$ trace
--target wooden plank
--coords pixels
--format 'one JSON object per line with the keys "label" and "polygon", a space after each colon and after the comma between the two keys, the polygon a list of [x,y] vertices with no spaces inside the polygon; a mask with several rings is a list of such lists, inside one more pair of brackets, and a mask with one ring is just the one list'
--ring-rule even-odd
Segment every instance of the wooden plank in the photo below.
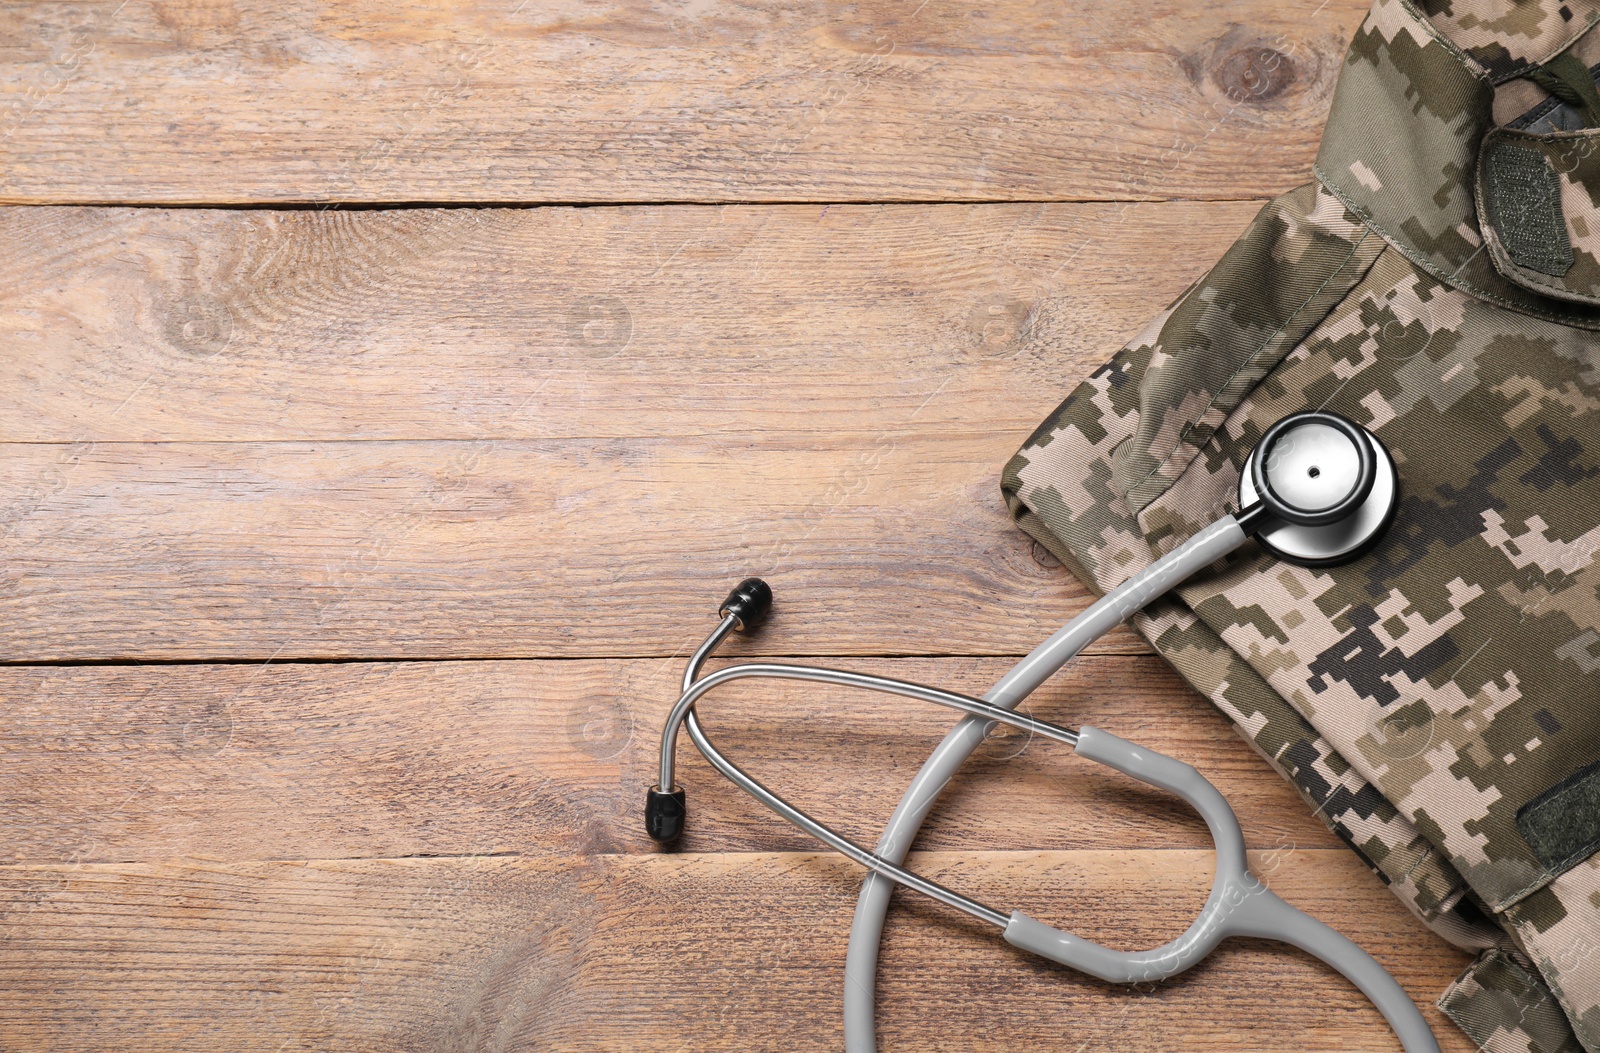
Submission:
{"label": "wooden plank", "polygon": [[[447,855],[653,852],[640,818],[645,789],[655,782],[660,727],[677,693],[681,662],[656,660],[1,668],[0,811],[7,819],[6,862],[94,862],[197,856],[223,860]],[[774,682],[715,693],[703,708],[708,733],[737,762],[847,835],[871,843],[913,772],[956,718],[946,710],[893,699]],[[1211,844],[1205,825],[1180,802],[1070,756],[1069,750],[1001,733],[971,761],[926,829],[922,843],[933,848],[1202,848]],[[1084,657],[1039,691],[1029,709],[1042,718],[1106,727],[1195,764],[1216,781],[1240,815],[1252,848],[1336,847],[1338,843],[1297,797],[1163,662],[1153,657]],[[810,850],[814,844],[713,772],[684,737],[677,754],[692,810],[685,850]],[[852,660],[846,666],[981,693],[1010,663],[991,659]]]}
{"label": "wooden plank", "polygon": [[1070,390],[1219,258],[1259,207],[1253,202],[1122,205],[646,208],[317,212],[49,208],[0,210],[0,436],[35,441],[559,438],[721,434],[732,444],[749,434],[901,431],[933,435],[955,426],[1025,436]]}
{"label": "wooden plank", "polygon": [[645,0],[423,3],[266,3],[238,0],[71,2],[6,4],[0,29],[0,135],[7,147],[0,197],[18,203],[496,202],[1072,199],[1263,196],[1305,180],[1346,41],[1368,6],[1361,0],[1248,0],[1224,6],[1145,0],[1117,8],[1012,0],[973,7],[945,0],[801,6],[771,2],[662,8]]}
{"label": "wooden plank", "polygon": [[[1,868],[0,1024],[10,1050],[336,1049],[778,1050],[840,1048],[839,1000],[846,935],[859,874],[838,858],[795,854],[217,864],[197,862]],[[1007,947],[991,929],[933,905],[911,901],[895,913],[886,941],[878,1014],[885,1050],[1282,1050],[1389,1053],[1400,1048],[1374,1009],[1343,979],[1302,953],[1255,941],[1230,943],[1185,976],[1158,987],[1128,990],[1086,979]],[[1206,851],[921,854],[915,865],[950,885],[1125,947],[1154,945],[1178,933],[1204,899],[1213,861]],[[1467,962],[1412,919],[1344,850],[1327,849],[1255,859],[1276,891],[1340,927],[1388,966],[1427,1013],[1447,1051],[1465,1053],[1471,1045],[1431,1007],[1432,998]]]}
{"label": "wooden plank", "polygon": [[[826,435],[463,442],[9,444],[0,469],[6,512],[0,537],[0,655],[7,661],[217,659],[659,656],[688,653],[731,584],[753,572],[772,578],[778,611],[751,651],[772,654],[1023,654],[1086,604],[1087,590],[1014,527],[998,492],[999,469],[1024,436],[939,430]],[[1124,629],[1100,650],[1141,648]]]}
{"label": "wooden plank", "polygon": [[[698,615],[729,574],[806,572],[831,581],[834,614],[868,600],[875,577],[889,591],[861,630],[888,623],[894,636],[772,636],[777,653],[966,650],[962,635],[936,641],[898,615],[916,595],[1005,632],[977,649],[1014,653],[1055,625],[1062,608],[1022,604],[999,620],[981,583],[1027,581],[1031,598],[1082,597],[1001,515],[993,487],[998,468],[1053,403],[1175,289],[1119,292],[1085,278],[995,314],[983,291],[1062,269],[1052,252],[1073,229],[1105,242],[1104,275],[1137,274],[1160,244],[1199,245],[1163,257],[1172,286],[1199,272],[1232,236],[1251,206],[1152,206],[1123,239],[1108,208],[840,209],[837,238],[825,209],[789,209],[765,241],[763,210],[734,210],[706,264],[652,285],[626,247],[599,253],[600,289],[639,278],[637,355],[600,356],[545,328],[537,354],[520,352],[527,306],[569,296],[595,245],[635,245],[654,221],[688,238],[696,210],[487,212],[485,241],[452,256],[460,213],[312,214],[281,227],[255,213],[12,211],[10,333],[22,351],[8,361],[6,435],[102,443],[9,448],[0,506],[11,554],[0,604],[20,616],[3,651],[9,659],[224,658],[674,653],[673,613]],[[463,443],[225,447],[210,440],[442,434]],[[590,598],[620,588],[611,609],[626,625],[569,631],[571,586]],[[1010,351],[979,346],[994,320],[1054,317]],[[686,606],[641,610],[636,586],[671,567]],[[485,262],[521,245],[515,274],[539,274],[537,245],[567,262],[533,286]],[[527,625],[527,595],[492,597],[519,564],[546,617]],[[442,581],[474,602],[425,613],[416,599]],[[665,320],[711,317],[709,355],[683,356],[701,337]],[[748,318],[760,319],[760,356],[729,354]],[[933,567],[946,583],[889,581],[894,565]],[[228,288],[239,294],[238,323],[209,309]],[[113,446],[124,439],[203,438],[205,445]],[[109,611],[83,607],[84,591],[116,589]],[[755,269],[731,245],[770,244]],[[471,548],[487,541],[491,564],[472,565]],[[1095,339],[1069,343],[1077,318]],[[984,435],[944,437],[980,422]],[[820,335],[807,320],[837,319]]]}

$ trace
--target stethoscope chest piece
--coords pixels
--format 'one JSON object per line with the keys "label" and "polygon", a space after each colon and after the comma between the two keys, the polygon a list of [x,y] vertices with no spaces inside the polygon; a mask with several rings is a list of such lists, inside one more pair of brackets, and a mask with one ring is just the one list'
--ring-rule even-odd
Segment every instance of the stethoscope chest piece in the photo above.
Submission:
{"label": "stethoscope chest piece", "polygon": [[1263,549],[1285,561],[1308,567],[1323,567],[1346,562],[1362,555],[1379,539],[1394,515],[1398,499],[1398,475],[1394,461],[1382,443],[1368,431],[1333,413],[1315,411],[1290,414],[1271,427],[1248,457],[1240,472],[1238,498],[1241,509],[1261,504],[1272,516],[1255,534]]}

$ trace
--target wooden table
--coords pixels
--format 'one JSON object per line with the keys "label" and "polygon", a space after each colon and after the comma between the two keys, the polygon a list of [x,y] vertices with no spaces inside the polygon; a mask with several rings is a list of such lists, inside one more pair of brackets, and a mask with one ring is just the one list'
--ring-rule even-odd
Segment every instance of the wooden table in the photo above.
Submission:
{"label": "wooden table", "polygon": [[[1359,0],[1099,3],[878,0],[836,5],[625,0],[67,2],[4,4],[0,64],[0,645],[3,710],[0,1048],[11,1050],[780,1050],[841,1048],[841,968],[859,874],[759,809],[684,749],[694,819],[682,853],[659,854],[640,830],[658,730],[683,665],[732,580],[761,573],[779,594],[774,621],[731,653],[828,660],[976,692],[1089,598],[1084,588],[1010,524],[997,489],[999,467],[1058,400],[1220,255],[1264,199],[1305,180]],[[941,907],[904,898],[886,934],[879,1017],[884,1050],[1396,1050],[1398,1045],[1354,989],[1305,955],[1239,942],[1174,983],[1118,990],[1023,956]],[[954,886],[1130,948],[1175,935],[1205,897],[1211,862],[1205,827],[1179,805],[1051,749],[1002,735],[969,767],[928,827],[914,864]],[[1199,765],[1235,803],[1269,884],[1366,945],[1427,1004],[1466,961],[1408,915],[1209,708],[1131,633],[1119,631],[1039,693],[1035,714],[1107,727]],[[729,751],[851,835],[871,842],[912,771],[952,719],[946,712],[829,692],[763,687],[725,693],[705,715]],[[1430,1007],[1447,1048],[1470,1048]]]}

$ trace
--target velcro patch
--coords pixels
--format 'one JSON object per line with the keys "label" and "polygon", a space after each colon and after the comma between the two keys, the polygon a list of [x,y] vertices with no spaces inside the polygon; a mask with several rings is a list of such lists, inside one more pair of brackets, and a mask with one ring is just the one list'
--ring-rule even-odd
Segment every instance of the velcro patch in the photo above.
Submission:
{"label": "velcro patch", "polygon": [[1512,261],[1518,266],[1556,277],[1565,275],[1575,261],[1561,205],[1559,177],[1541,152],[1507,142],[1494,143],[1484,165],[1486,202],[1493,225]]}
{"label": "velcro patch", "polygon": [[1540,860],[1554,872],[1560,873],[1574,863],[1590,856],[1600,847],[1600,761],[1586,767],[1522,807],[1515,816],[1518,829]]}

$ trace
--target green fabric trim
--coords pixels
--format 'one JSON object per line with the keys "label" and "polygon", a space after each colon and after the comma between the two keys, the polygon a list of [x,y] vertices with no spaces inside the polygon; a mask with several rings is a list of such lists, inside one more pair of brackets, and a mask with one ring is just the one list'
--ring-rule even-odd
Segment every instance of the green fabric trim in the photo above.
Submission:
{"label": "green fabric trim", "polygon": [[1537,67],[1527,69],[1525,76],[1547,92],[1583,113],[1586,127],[1593,128],[1600,127],[1600,93],[1586,65],[1568,50]]}

